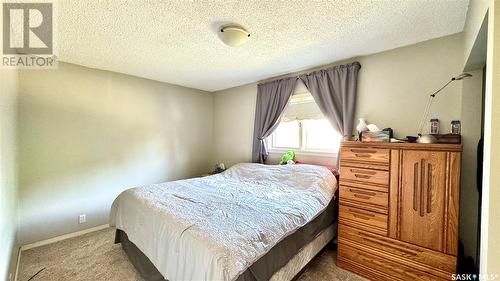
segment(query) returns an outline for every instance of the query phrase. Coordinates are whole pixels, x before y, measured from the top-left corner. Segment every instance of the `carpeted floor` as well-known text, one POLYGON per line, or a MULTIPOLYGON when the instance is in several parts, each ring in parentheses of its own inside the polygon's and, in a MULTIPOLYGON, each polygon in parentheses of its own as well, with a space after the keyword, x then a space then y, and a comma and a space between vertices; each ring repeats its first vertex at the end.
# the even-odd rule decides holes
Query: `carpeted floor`
MULTIPOLYGON (((115 281, 143 281, 121 248, 121 244, 114 244, 114 229, 110 228, 47 245, 23 251, 21 257, 21 262, 17 281, 26 281, 39 272, 31 281, 51 280, 92 281, 96 280, 115 281)), ((336 251, 328 246, 319 256, 314 259, 298 279, 302 281, 317 281, 321 280, 342 281, 362 281, 363 279, 351 273, 335 267, 336 251)))

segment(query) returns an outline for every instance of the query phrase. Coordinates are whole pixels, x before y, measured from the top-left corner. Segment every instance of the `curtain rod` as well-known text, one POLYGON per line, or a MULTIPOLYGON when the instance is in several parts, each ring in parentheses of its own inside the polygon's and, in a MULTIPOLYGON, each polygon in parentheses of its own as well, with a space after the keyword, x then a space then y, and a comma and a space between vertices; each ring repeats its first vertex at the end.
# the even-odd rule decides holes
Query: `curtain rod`
POLYGON ((338 66, 340 67, 356 63, 360 64, 359 63, 356 57, 352 59, 348 60, 338 63, 340 62, 329 64, 327 64, 311 68, 301 71, 293 72, 286 74, 276 76, 258 81, 257 80, 257 85, 290 78, 295 78, 299 79, 300 76, 305 75, 311 74, 316 72, 328 69, 334 67, 338 66))

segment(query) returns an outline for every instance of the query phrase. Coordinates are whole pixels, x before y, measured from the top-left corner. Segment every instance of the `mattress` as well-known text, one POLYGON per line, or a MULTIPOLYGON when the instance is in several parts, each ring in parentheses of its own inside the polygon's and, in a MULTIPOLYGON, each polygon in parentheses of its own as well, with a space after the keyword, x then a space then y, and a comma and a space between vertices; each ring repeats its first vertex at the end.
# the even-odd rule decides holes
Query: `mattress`
MULTIPOLYGON (((334 176, 325 168, 311 165, 269 166, 258 164, 238 164, 221 174, 208 177, 177 181, 140 187, 127 190, 120 195, 113 204, 110 224, 125 232, 128 238, 151 262, 162 275, 171 280, 235 280, 243 277, 249 268, 259 265, 259 260, 269 252, 279 249, 279 244, 321 216, 333 200, 337 185, 334 176)), ((303 241, 309 242, 316 233, 303 241)), ((262 267, 270 267, 266 262, 262 267)), ((304 243, 294 243, 299 246, 304 243)), ((270 270, 258 270, 264 272, 270 270)))
MULTIPOLYGON (((268 280, 277 281, 292 280, 314 257, 325 246, 334 238, 337 236, 338 210, 338 195, 330 203, 327 209, 321 214, 303 227, 280 242, 275 246, 266 254, 258 260, 237 278, 237 281, 261 281, 268 280)), ((117 229, 116 232, 115 243, 121 243, 122 247, 132 263, 146 281, 164 281, 166 280, 144 253, 141 252, 134 243, 129 240, 127 234, 123 230, 117 229)))

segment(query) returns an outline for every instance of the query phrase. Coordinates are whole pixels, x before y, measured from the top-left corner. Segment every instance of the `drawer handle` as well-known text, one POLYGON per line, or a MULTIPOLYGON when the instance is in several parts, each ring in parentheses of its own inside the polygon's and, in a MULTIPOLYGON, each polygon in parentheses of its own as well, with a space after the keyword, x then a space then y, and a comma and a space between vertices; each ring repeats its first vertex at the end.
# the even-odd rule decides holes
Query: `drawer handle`
POLYGON ((357 178, 370 179, 371 177, 372 176, 366 175, 355 174, 353 175, 357 178))
POLYGON ((420 162, 414 162, 413 188, 413 211, 418 212, 421 217, 424 217, 425 213, 423 212, 432 213, 432 166, 431 162, 426 164, 426 159, 421 159, 420 162), (425 196, 427 198, 425 201, 425 196))
POLYGON ((363 199, 368 200, 372 197, 376 195, 376 193, 374 192, 365 191, 361 190, 351 189, 350 187, 349 191, 352 193, 354 193, 353 195, 354 197, 363 199))
POLYGON ((377 194, 374 192, 370 191, 366 191, 362 190, 352 189, 350 187, 349 191, 353 193, 363 194, 366 195, 370 196, 374 196, 377 194))
POLYGON ((371 158, 372 155, 368 154, 361 154, 355 153, 355 156, 359 158, 371 158))
POLYGON ((353 209, 349 208, 349 211, 355 216, 357 215, 355 214, 364 215, 362 216, 373 217, 371 218, 375 217, 375 215, 370 213, 365 212, 355 209, 353 209))
POLYGON ((368 200, 372 197, 364 195, 357 194, 352 195, 357 198, 368 200))
POLYGON ((375 171, 366 170, 356 169, 350 169, 351 172, 354 173, 369 175, 376 175, 377 172, 375 171))
MULTIPOLYGON (((356 153, 366 153, 373 154, 378 152, 375 150, 359 149, 351 149, 351 152, 356 153)), ((369 157, 371 157, 370 155, 369 157)))
POLYGON ((428 173, 427 177, 428 181, 427 186, 427 213, 431 213, 432 211, 432 171, 432 167, 431 163, 428 163, 428 170, 427 168, 428 173))
POLYGON ((357 214, 353 214, 354 217, 365 220, 370 220, 373 218, 363 215, 357 214))

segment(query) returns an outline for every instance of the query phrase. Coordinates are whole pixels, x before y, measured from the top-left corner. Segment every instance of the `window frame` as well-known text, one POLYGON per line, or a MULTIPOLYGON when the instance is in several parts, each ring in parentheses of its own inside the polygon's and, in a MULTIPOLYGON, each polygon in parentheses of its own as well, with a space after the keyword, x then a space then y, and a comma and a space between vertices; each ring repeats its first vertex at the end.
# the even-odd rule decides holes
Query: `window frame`
POLYGON ((279 147, 275 146, 274 131, 266 140, 267 142, 268 152, 272 154, 282 154, 290 150, 294 151, 296 155, 318 156, 325 157, 337 157, 339 153, 340 145, 337 150, 308 149, 306 149, 306 136, 304 128, 303 122, 308 119, 302 120, 296 120, 299 124, 299 147, 279 147))

